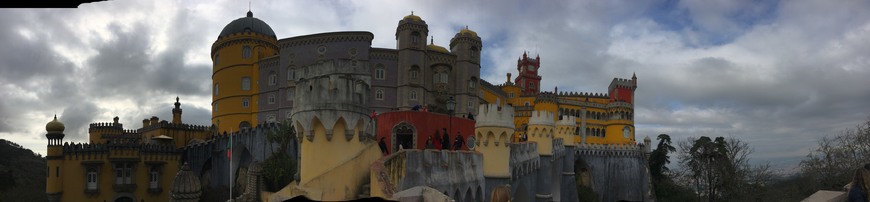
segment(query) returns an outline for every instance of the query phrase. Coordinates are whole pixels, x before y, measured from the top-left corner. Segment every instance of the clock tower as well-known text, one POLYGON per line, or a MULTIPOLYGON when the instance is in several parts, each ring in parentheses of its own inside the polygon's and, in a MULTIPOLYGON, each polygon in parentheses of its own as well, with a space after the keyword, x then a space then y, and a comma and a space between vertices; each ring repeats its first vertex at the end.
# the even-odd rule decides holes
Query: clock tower
POLYGON ((538 72, 540 65, 540 59, 539 55, 534 58, 529 58, 524 51, 522 58, 518 59, 517 68, 519 74, 516 79, 514 83, 520 86, 522 94, 536 94, 540 92, 540 83, 541 77, 538 72))

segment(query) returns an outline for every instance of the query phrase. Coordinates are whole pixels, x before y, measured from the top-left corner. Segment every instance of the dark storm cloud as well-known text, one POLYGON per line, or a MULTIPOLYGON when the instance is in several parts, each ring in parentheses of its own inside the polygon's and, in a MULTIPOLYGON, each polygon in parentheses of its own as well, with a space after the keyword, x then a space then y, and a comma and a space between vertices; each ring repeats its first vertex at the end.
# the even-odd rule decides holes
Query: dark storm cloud
POLYGON ((87 139, 88 135, 88 130, 89 125, 99 113, 100 109, 95 104, 88 102, 80 103, 67 106, 62 113, 64 115, 57 117, 65 123, 66 128, 64 132, 66 135, 65 140, 74 141, 82 141, 87 139))

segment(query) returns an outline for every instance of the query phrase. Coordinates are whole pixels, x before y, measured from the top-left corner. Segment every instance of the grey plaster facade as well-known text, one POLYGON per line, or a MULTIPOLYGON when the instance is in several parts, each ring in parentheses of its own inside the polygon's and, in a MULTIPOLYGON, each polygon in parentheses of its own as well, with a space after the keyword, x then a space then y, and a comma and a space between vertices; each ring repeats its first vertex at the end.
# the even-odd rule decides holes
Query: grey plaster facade
POLYGON ((279 54, 259 60, 259 80, 255 83, 260 87, 257 118, 260 122, 279 122, 288 118, 295 104, 293 100, 297 95, 296 84, 305 70, 323 61, 336 60, 344 60, 359 66, 368 66, 371 77, 369 101, 372 110, 379 112, 410 109, 416 105, 426 106, 435 111, 442 110, 446 112, 446 100, 453 96, 456 102, 455 115, 459 116, 476 112, 476 108, 481 101, 479 88, 480 84, 480 59, 482 44, 480 37, 466 28, 457 33, 450 41, 449 49, 438 46, 431 42, 427 45, 428 25, 417 16, 409 15, 399 21, 395 35, 396 49, 371 47, 374 36, 371 32, 355 31, 322 33, 286 38, 278 40, 279 54))

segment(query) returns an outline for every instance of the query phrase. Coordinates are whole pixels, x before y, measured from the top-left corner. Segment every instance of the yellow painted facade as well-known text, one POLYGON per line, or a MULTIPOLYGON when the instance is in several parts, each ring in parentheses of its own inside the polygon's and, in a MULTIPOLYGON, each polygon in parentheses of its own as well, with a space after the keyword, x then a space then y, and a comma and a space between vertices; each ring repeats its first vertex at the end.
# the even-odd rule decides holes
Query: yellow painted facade
POLYGON ((230 33, 226 36, 221 36, 214 43, 212 47, 213 72, 212 79, 212 99, 212 122, 217 128, 218 132, 238 131, 241 127, 255 127, 258 123, 257 117, 259 96, 259 60, 278 54, 277 39, 273 36, 255 32, 230 33))
POLYGON ((156 117, 144 120, 143 127, 135 130, 125 130, 116 116, 114 122, 89 124, 89 143, 63 143, 63 126, 56 120, 49 123, 46 128, 49 141, 46 158, 47 164, 46 192, 50 201, 168 201, 171 184, 180 167, 182 153, 179 149, 195 139, 205 140, 211 136, 211 127, 188 125, 181 122, 180 102, 176 101, 176 106, 173 110, 173 122, 161 121, 156 117))
MULTIPOLYGON (((529 125, 529 118, 534 111, 546 111, 556 114, 555 121, 559 120, 559 115, 566 116, 571 116, 575 118, 575 131, 570 132, 571 136, 563 139, 571 140, 575 143, 608 144, 624 144, 636 142, 633 118, 633 98, 629 101, 621 101, 608 94, 557 92, 524 93, 523 87, 511 82, 511 75, 507 73, 507 81, 503 84, 487 86, 480 86, 482 103, 506 103, 515 107, 514 123, 516 130, 513 134, 512 141, 518 142, 523 140, 524 134, 530 141, 533 130, 529 125), (624 130, 628 130, 628 136, 625 135, 624 130)), ((614 79, 614 83, 618 83, 625 86, 620 86, 632 94, 636 84, 636 76, 630 80, 620 79, 614 79)))

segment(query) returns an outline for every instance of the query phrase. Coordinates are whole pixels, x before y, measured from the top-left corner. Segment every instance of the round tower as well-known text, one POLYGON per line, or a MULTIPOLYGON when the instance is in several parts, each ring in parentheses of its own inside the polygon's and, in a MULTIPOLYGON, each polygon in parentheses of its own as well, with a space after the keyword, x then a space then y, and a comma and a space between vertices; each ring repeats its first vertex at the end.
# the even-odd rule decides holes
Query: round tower
POLYGON ((299 185, 320 190, 331 190, 319 196, 308 196, 316 200, 350 200, 344 196, 357 196, 363 183, 368 181, 370 174, 368 169, 346 167, 356 165, 369 165, 382 156, 381 150, 374 142, 369 128, 372 124, 370 114, 372 113, 369 102, 371 79, 370 68, 366 62, 361 65, 352 65, 350 60, 337 59, 325 61, 304 68, 313 69, 318 71, 304 71, 297 80, 294 101, 295 105, 290 115, 301 143, 299 185))
POLYGON ((63 190, 63 183, 61 174, 64 155, 63 147, 62 143, 65 136, 64 132, 65 128, 64 124, 58 120, 55 114, 54 120, 46 124, 46 136, 48 140, 47 153, 46 152, 47 168, 46 193, 48 196, 49 201, 55 202, 60 200, 63 190))
POLYGON ((428 37, 428 26, 423 19, 413 14, 404 17, 398 23, 395 34, 396 40, 396 48, 398 52, 397 66, 394 73, 397 77, 396 101, 397 105, 400 109, 407 110, 418 104, 425 105, 429 103, 427 99, 429 99, 423 86, 427 84, 427 80, 432 79, 425 75, 431 75, 431 69, 426 67, 426 54, 428 51, 437 52, 448 52, 445 48, 435 45, 427 46, 426 40, 428 37))
POLYGON ((262 58, 274 55, 278 52, 277 39, 271 27, 263 21, 254 17, 252 12, 248 11, 247 16, 235 20, 226 25, 216 40, 213 44, 211 54, 213 61, 213 81, 212 124, 216 125, 219 131, 237 130, 242 127, 254 127, 258 122, 256 117, 259 88, 257 83, 259 75, 259 66, 258 61, 262 58))
POLYGON ((456 55, 455 69, 456 81, 453 85, 456 86, 455 95, 459 104, 457 107, 459 113, 477 113, 476 108, 480 102, 479 92, 480 80, 480 56, 482 48, 482 44, 481 39, 476 32, 471 30, 466 26, 457 33, 450 41, 450 48, 452 53, 456 55))
POLYGON ((513 120, 514 109, 510 106, 498 103, 492 104, 482 104, 478 108, 475 126, 476 150, 483 154, 483 166, 484 176, 487 182, 485 192, 489 192, 498 185, 505 184, 510 184, 512 176, 510 161, 511 155, 511 137, 515 130, 513 120))
POLYGON ((552 187, 555 181, 553 181, 553 161, 555 160, 554 152, 553 137, 555 129, 555 117, 553 112, 544 110, 537 110, 532 112, 529 122, 528 134, 528 141, 537 143, 537 150, 540 155, 540 161, 537 178, 536 185, 536 195, 537 201, 549 201, 553 199, 552 194, 552 187))

